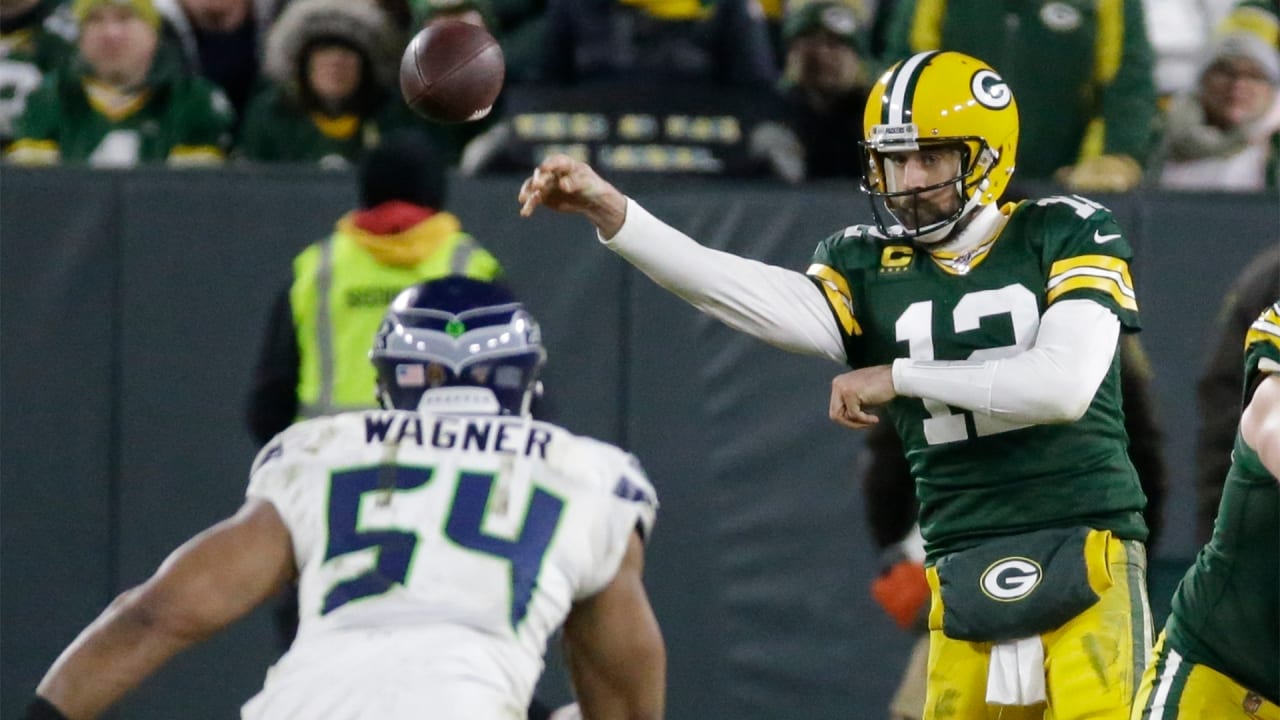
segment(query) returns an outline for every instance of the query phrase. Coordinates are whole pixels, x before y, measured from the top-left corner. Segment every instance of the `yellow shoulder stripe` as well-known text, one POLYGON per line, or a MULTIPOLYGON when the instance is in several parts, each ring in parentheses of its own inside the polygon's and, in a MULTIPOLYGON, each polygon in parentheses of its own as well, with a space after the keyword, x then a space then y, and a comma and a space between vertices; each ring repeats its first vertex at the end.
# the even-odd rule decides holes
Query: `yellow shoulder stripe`
POLYGON ((862 335, 862 329, 854 315, 851 294, 846 278, 831 267, 816 263, 808 267, 807 274, 818 279, 825 295, 828 303, 836 315, 846 335, 862 335))
POLYGON ((1274 305, 1266 311, 1256 320, 1251 325, 1246 335, 1245 346, 1247 348, 1258 342, 1267 342, 1280 349, 1280 313, 1274 305))
POLYGON ((1084 255, 1055 262, 1051 267, 1047 284, 1047 301, 1050 305, 1063 294, 1079 289, 1093 289, 1109 294, 1121 308, 1137 311, 1136 295, 1126 261, 1112 256, 1100 255, 1084 255))

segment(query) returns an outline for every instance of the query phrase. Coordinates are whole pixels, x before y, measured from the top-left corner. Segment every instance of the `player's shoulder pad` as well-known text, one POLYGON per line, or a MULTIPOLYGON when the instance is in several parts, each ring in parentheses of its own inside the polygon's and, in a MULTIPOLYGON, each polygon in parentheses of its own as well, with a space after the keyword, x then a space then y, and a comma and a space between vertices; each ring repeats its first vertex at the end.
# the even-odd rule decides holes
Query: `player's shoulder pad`
POLYGON ((1132 251, 1126 235, 1117 223, 1110 209, 1099 203, 1080 195, 1058 195, 1020 202, 1011 214, 1011 223, 1015 221, 1031 231, 1025 234, 1030 242, 1043 245, 1049 255, 1066 256, 1085 254, 1111 255, 1121 257, 1131 257, 1132 251))
POLYGON ((367 410, 319 417, 295 423, 279 433, 260 450, 252 466, 251 474, 255 474, 261 469, 275 462, 286 463, 309 457, 313 457, 331 449, 343 446, 348 442, 365 442, 368 428, 371 422, 390 422, 391 416, 402 411, 367 410))
POLYGON ((1113 219, 1110 209, 1098 202, 1077 194, 1069 195, 1054 195, 1032 200, 1025 200, 1017 203, 1012 214, 1026 220, 1032 220, 1053 225, 1073 226, 1101 224, 1113 219))
POLYGON ((813 254, 813 263, 834 268, 851 268, 859 266, 865 261, 874 263, 879 256, 881 245, 891 239, 872 225, 861 224, 849 226, 832 234, 820 241, 813 254))
POLYGON ((659 503, 656 490, 650 481, 639 460, 633 455, 612 444, 585 436, 576 435, 556 426, 540 423, 556 430, 557 434, 548 447, 547 462, 561 474, 598 492, 607 493, 636 510, 641 530, 646 540, 650 537, 659 503))

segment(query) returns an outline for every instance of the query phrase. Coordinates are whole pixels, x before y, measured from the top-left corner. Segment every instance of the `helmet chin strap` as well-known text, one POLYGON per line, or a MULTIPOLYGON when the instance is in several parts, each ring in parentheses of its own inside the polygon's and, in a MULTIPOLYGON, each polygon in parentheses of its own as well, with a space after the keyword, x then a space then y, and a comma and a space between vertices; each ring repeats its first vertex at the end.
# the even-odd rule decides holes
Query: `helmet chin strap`
POLYGON ((963 251, 969 246, 976 245, 982 238, 971 237, 964 232, 982 209, 982 199, 989 181, 984 178, 966 202, 962 211, 956 219, 947 223, 941 227, 918 236, 915 238, 918 243, 930 246, 929 250, 954 251, 963 251))

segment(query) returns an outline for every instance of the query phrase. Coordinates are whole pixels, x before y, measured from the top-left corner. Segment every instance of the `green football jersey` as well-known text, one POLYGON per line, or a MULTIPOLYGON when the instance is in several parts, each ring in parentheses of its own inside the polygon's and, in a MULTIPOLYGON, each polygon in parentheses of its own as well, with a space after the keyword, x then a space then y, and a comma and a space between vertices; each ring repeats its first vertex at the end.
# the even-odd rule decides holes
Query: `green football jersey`
POLYGON ((92 102, 87 67, 79 60, 46 77, 41 87, 28 98, 26 110, 16 124, 16 139, 10 152, 48 151, 65 162, 84 162, 97 166, 131 166, 143 163, 177 163, 222 157, 229 148, 233 111, 223 92, 205 78, 188 75, 175 64, 175 60, 158 51, 153 69, 146 82, 147 92, 130 105, 109 111, 92 102))
MULTIPOLYGON (((886 237, 869 226, 854 226, 821 242, 808 272, 824 293, 840 327, 851 368, 887 364, 898 358, 946 361, 984 361, 1015 355, 1033 347, 1042 314, 1055 302, 1077 299, 1095 300, 1115 313, 1125 331, 1139 330, 1138 308, 1129 271, 1131 249, 1108 210, 1085 198, 1070 195, 1005 206, 1008 222, 1000 233, 961 256, 933 255, 903 240, 886 237)), ((920 501, 919 521, 930 561, 988 538, 1045 528, 1082 526, 1111 530, 1120 538, 1142 540, 1147 536, 1141 513, 1146 501, 1128 454, 1121 402, 1118 353, 1083 417, 1068 424, 1025 425, 952 407, 937 401, 898 396, 885 410, 903 442, 920 501)))
POLYGON ((25 108, 27 97, 39 87, 45 75, 61 67, 74 56, 77 28, 69 6, 59 0, 41 0, 35 7, 0 28, 0 147, 6 146, 13 138, 13 125, 25 108))
POLYGON ((366 117, 347 116, 342 120, 329 119, 309 113, 275 86, 267 86, 252 99, 248 107, 237 152, 246 159, 263 163, 318 163, 325 167, 340 167, 357 164, 368 151, 379 144, 384 135, 401 128, 417 128, 423 125, 402 102, 389 97, 366 117))
MULTIPOLYGON (((1280 703, 1280 485, 1237 433, 1212 537, 1182 580, 1173 598, 1172 612, 1166 626, 1167 644, 1187 661, 1211 667, 1274 703, 1280 703)), ((1264 375, 1280 372, 1280 301, 1255 320, 1247 335, 1245 349, 1246 402, 1264 375)))

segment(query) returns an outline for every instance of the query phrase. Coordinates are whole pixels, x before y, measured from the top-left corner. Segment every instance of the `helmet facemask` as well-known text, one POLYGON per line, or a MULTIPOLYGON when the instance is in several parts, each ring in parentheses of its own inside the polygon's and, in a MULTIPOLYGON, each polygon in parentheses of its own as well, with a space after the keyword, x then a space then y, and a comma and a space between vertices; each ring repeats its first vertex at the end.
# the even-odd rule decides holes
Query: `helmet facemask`
POLYGON ((868 195, 877 226, 886 235, 913 239, 922 243, 933 244, 949 239, 956 224, 980 205, 996 155, 982 137, 970 136, 917 140, 911 137, 899 135, 902 139, 885 140, 882 133, 873 131, 871 140, 862 143, 863 177, 863 190, 868 195), (895 187, 899 173, 890 167, 895 154, 909 152, 927 153, 931 150, 955 150, 956 166, 950 177, 924 187, 912 188, 895 187), (939 192, 950 188, 955 197, 949 198, 939 192), (953 204, 954 210, 942 209, 953 204))

